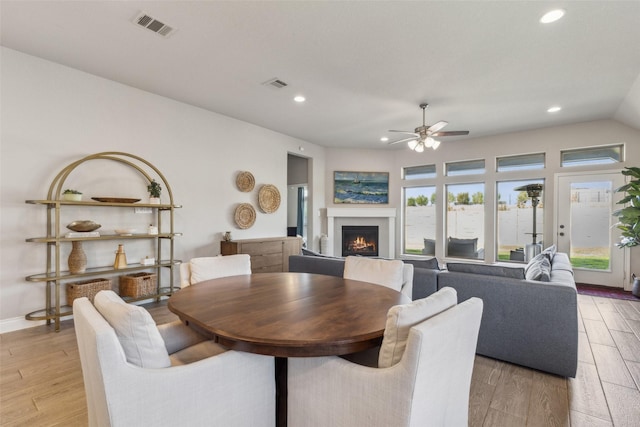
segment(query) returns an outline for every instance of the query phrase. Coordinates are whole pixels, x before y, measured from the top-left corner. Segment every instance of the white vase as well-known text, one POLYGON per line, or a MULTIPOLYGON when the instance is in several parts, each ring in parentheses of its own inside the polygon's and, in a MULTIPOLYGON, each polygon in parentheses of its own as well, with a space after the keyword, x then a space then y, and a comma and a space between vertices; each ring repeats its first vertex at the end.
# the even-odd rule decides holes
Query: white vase
POLYGON ((158 197, 150 197, 149 200, 149 204, 160 204, 160 198, 158 197))

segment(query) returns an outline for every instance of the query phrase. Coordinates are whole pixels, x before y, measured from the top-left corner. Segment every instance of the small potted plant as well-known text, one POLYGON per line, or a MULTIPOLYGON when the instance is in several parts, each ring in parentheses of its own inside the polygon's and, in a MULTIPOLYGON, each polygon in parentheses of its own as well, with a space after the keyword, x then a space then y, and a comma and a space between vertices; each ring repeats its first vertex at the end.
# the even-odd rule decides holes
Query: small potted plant
POLYGON ((161 188, 160 184, 153 179, 152 179, 147 188, 148 191, 150 196, 149 201, 150 204, 160 204, 160 197, 162 188, 161 188))
POLYGON ((79 191, 72 189, 65 189, 63 193, 62 194, 62 200, 71 201, 81 201, 82 199, 82 193, 79 191))

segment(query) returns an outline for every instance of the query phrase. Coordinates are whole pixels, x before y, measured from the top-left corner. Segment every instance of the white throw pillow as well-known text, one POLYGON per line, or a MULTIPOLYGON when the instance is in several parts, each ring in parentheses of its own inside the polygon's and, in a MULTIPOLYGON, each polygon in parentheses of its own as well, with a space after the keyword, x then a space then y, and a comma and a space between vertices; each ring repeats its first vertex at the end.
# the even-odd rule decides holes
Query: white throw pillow
POLYGON ((410 329, 414 326, 456 305, 457 303, 457 293, 455 289, 446 287, 426 298, 413 301, 412 303, 394 306, 388 311, 386 324, 382 343, 379 354, 378 365, 379 368, 385 368, 390 367, 396 364, 401 360, 406 347, 410 329))
POLYGON ((238 275, 251 274, 251 269, 250 256, 247 254, 238 254, 236 255, 194 258, 190 260, 190 268, 191 272, 190 283, 194 284, 211 279, 238 275))
POLYGON ((357 280, 376 284, 388 287, 398 291, 402 291, 404 263, 399 260, 390 260, 366 258, 367 257, 347 256, 345 262, 343 277, 347 279, 357 280))
POLYGON ((164 342, 152 317, 144 308, 126 303, 114 292, 102 290, 94 297, 94 305, 109 324, 113 327, 122 346, 128 362, 143 368, 165 368, 172 365, 164 342))

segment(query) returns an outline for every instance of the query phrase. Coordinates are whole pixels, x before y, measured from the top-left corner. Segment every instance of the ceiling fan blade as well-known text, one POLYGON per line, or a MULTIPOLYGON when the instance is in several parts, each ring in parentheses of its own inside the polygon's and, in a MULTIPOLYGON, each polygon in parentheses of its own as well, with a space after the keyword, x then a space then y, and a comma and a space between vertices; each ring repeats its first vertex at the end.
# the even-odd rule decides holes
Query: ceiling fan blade
POLYGON ((394 145, 399 143, 406 142, 410 141, 415 140, 418 138, 416 137, 409 137, 411 138, 407 138, 395 141, 389 142, 388 145, 394 145))
POLYGON ((451 136, 466 135, 470 134, 469 133, 469 131, 445 131, 441 132, 436 132, 431 134, 432 137, 451 136))
POLYGON ((436 132, 448 125, 448 122, 444 121, 440 121, 428 127, 427 131, 430 133, 436 132))
POLYGON ((406 134, 416 136, 416 137, 420 135, 414 132, 407 131, 395 130, 388 130, 388 132, 393 132, 406 134))

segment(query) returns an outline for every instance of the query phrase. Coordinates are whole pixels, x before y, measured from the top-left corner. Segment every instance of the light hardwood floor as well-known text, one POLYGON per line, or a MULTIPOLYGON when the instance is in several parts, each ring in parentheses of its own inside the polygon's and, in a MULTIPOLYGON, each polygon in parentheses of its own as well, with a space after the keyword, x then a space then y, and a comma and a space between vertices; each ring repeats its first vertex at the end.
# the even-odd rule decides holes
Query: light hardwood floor
MULTIPOLYGON (((476 360, 471 390, 469 426, 618 426, 640 426, 640 303, 579 295, 580 323, 580 337, 578 374, 575 379, 567 379, 479 356, 476 360)), ((72 322, 67 320, 57 334, 45 325, 0 335, 0 426, 85 426, 87 422, 86 404, 79 358, 72 322)), ((175 316, 168 311, 164 303, 146 305, 158 324, 173 320, 175 316)))

